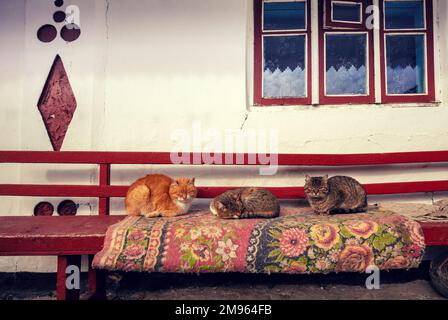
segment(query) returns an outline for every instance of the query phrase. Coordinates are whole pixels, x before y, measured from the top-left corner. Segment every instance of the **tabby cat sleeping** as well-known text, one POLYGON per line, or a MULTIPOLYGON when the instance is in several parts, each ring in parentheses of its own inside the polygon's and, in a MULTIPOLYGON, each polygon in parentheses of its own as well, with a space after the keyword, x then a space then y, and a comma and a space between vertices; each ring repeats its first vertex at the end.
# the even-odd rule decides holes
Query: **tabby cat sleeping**
POLYGON ((187 213, 193 201, 197 194, 197 190, 194 185, 195 179, 185 178, 180 178, 176 180, 164 175, 156 174, 148 175, 139 179, 130 186, 126 195, 125 204, 128 214, 132 216, 159 217, 157 216, 170 217, 187 213))
POLYGON ((280 210, 280 204, 276 197, 268 190, 260 188, 251 187, 249 188, 241 188, 228 191, 220 195, 213 200, 210 205, 210 209, 213 214, 224 219, 258 218, 273 218, 279 216, 280 210))
POLYGON ((362 185, 353 178, 344 176, 337 176, 328 178, 328 175, 323 177, 309 177, 307 174, 304 188, 307 199, 314 212, 318 214, 325 215, 332 213, 339 213, 362 212, 366 211, 367 207, 367 195, 362 185))

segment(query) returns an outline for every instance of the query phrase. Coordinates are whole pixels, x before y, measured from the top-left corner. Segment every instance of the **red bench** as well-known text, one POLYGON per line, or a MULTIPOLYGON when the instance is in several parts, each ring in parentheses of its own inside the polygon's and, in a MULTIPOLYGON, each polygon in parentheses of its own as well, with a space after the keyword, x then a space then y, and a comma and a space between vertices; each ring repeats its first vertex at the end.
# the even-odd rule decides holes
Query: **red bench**
MULTIPOLYGON (((126 196, 127 186, 110 186, 111 164, 171 164, 170 153, 130 152, 46 152, 24 151, 0 151, 0 163, 90 164, 99 164, 99 185, 40 185, 18 184, 0 184, 0 196, 67 197, 76 197, 99 198, 99 216, 57 217, 0 217, 0 256, 58 256, 57 281, 57 299, 79 299, 79 290, 66 290, 66 266, 71 265, 80 265, 81 255, 88 255, 91 259, 102 247, 105 233, 108 227, 124 218, 124 216, 110 216, 110 198, 126 196)), ((314 155, 282 154, 278 156, 278 166, 362 166, 425 163, 448 163, 448 151, 430 152, 340 155, 314 155)), ((369 195, 401 194, 448 191, 448 181, 425 181, 417 182, 368 184, 365 187, 369 195)), ((430 246, 448 246, 448 223, 422 223, 426 244, 430 246)), ((89 269, 88 282, 90 298, 105 298, 105 277, 104 272, 89 269)), ((268 188, 281 199, 291 199, 304 198, 303 187, 278 187, 268 188)), ((212 198, 233 187, 199 187, 198 198, 212 198)), ((244 159, 243 163, 238 161, 238 165, 262 165, 257 160, 254 164, 250 155, 234 155, 229 155, 234 161, 244 159)), ((202 160, 198 165, 210 164, 202 160)), ((199 158, 191 154, 191 160, 199 158)))

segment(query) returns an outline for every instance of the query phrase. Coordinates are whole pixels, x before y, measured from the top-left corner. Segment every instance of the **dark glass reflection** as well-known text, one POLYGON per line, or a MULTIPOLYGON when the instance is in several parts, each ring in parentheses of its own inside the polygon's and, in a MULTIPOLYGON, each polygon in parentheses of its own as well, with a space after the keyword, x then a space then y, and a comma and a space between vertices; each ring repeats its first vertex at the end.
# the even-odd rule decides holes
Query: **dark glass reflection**
POLYGON ((332 13, 333 15, 332 19, 335 21, 359 22, 361 22, 361 6, 362 5, 358 4, 333 3, 333 9, 332 13))
POLYGON ((403 29, 424 28, 424 7, 423 0, 418 0, 414 1, 385 1, 385 25, 386 29, 403 29))
POLYGON ((268 3, 264 3, 264 30, 282 30, 305 29, 305 6, 306 8, 305 2, 272 2, 268 3))

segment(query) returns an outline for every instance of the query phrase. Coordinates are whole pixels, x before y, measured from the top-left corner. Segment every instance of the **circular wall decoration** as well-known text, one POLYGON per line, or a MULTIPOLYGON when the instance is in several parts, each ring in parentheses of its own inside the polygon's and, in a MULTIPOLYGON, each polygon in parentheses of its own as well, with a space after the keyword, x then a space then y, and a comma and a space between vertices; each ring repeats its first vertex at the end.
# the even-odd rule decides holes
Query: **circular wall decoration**
POLYGON ((78 39, 81 33, 81 29, 75 24, 67 24, 69 25, 65 25, 61 30, 60 34, 62 38, 63 39, 68 42, 72 42, 78 39))
MULTIPOLYGON (((61 38, 67 42, 72 42, 76 40, 80 37, 81 33, 80 27, 74 23, 67 23, 61 28, 60 33, 61 38)), ((58 32, 55 26, 50 24, 46 24, 41 26, 37 32, 37 36, 40 41, 46 43, 52 42, 57 36, 58 32)), ((54 22, 59 23, 66 21, 68 15, 61 8, 54 12, 53 17, 54 22)), ((54 5, 59 8, 64 5, 64 0, 55 0, 54 5)), ((79 8, 75 6, 78 11, 79 13, 79 8)))
POLYGON ((58 214, 61 216, 74 216, 77 214, 77 210, 78 206, 77 207, 76 203, 71 200, 64 200, 58 205, 57 210, 58 214))
POLYGON ((37 36, 39 40, 43 42, 48 43, 52 41, 56 38, 57 34, 57 29, 52 25, 49 24, 41 26, 37 32, 37 36))
POLYGON ((34 216, 52 216, 54 212, 54 207, 51 203, 47 202, 39 202, 34 208, 34 216))
POLYGON ((57 23, 63 22, 66 18, 66 13, 63 11, 56 11, 53 16, 54 21, 57 23))

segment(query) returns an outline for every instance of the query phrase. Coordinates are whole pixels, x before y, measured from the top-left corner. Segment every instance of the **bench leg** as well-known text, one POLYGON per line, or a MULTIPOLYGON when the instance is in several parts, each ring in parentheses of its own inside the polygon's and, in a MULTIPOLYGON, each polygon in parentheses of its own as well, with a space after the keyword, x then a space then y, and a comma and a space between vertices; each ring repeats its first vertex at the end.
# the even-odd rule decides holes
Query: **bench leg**
POLYGON ((88 285, 89 299, 94 300, 106 300, 106 272, 103 270, 96 270, 91 268, 94 255, 90 255, 89 258, 88 281, 88 285))
POLYGON ((68 266, 74 266, 78 267, 80 276, 81 264, 81 256, 58 256, 57 275, 57 300, 79 300, 80 293, 80 289, 67 289, 66 283, 67 275, 66 271, 68 266))

